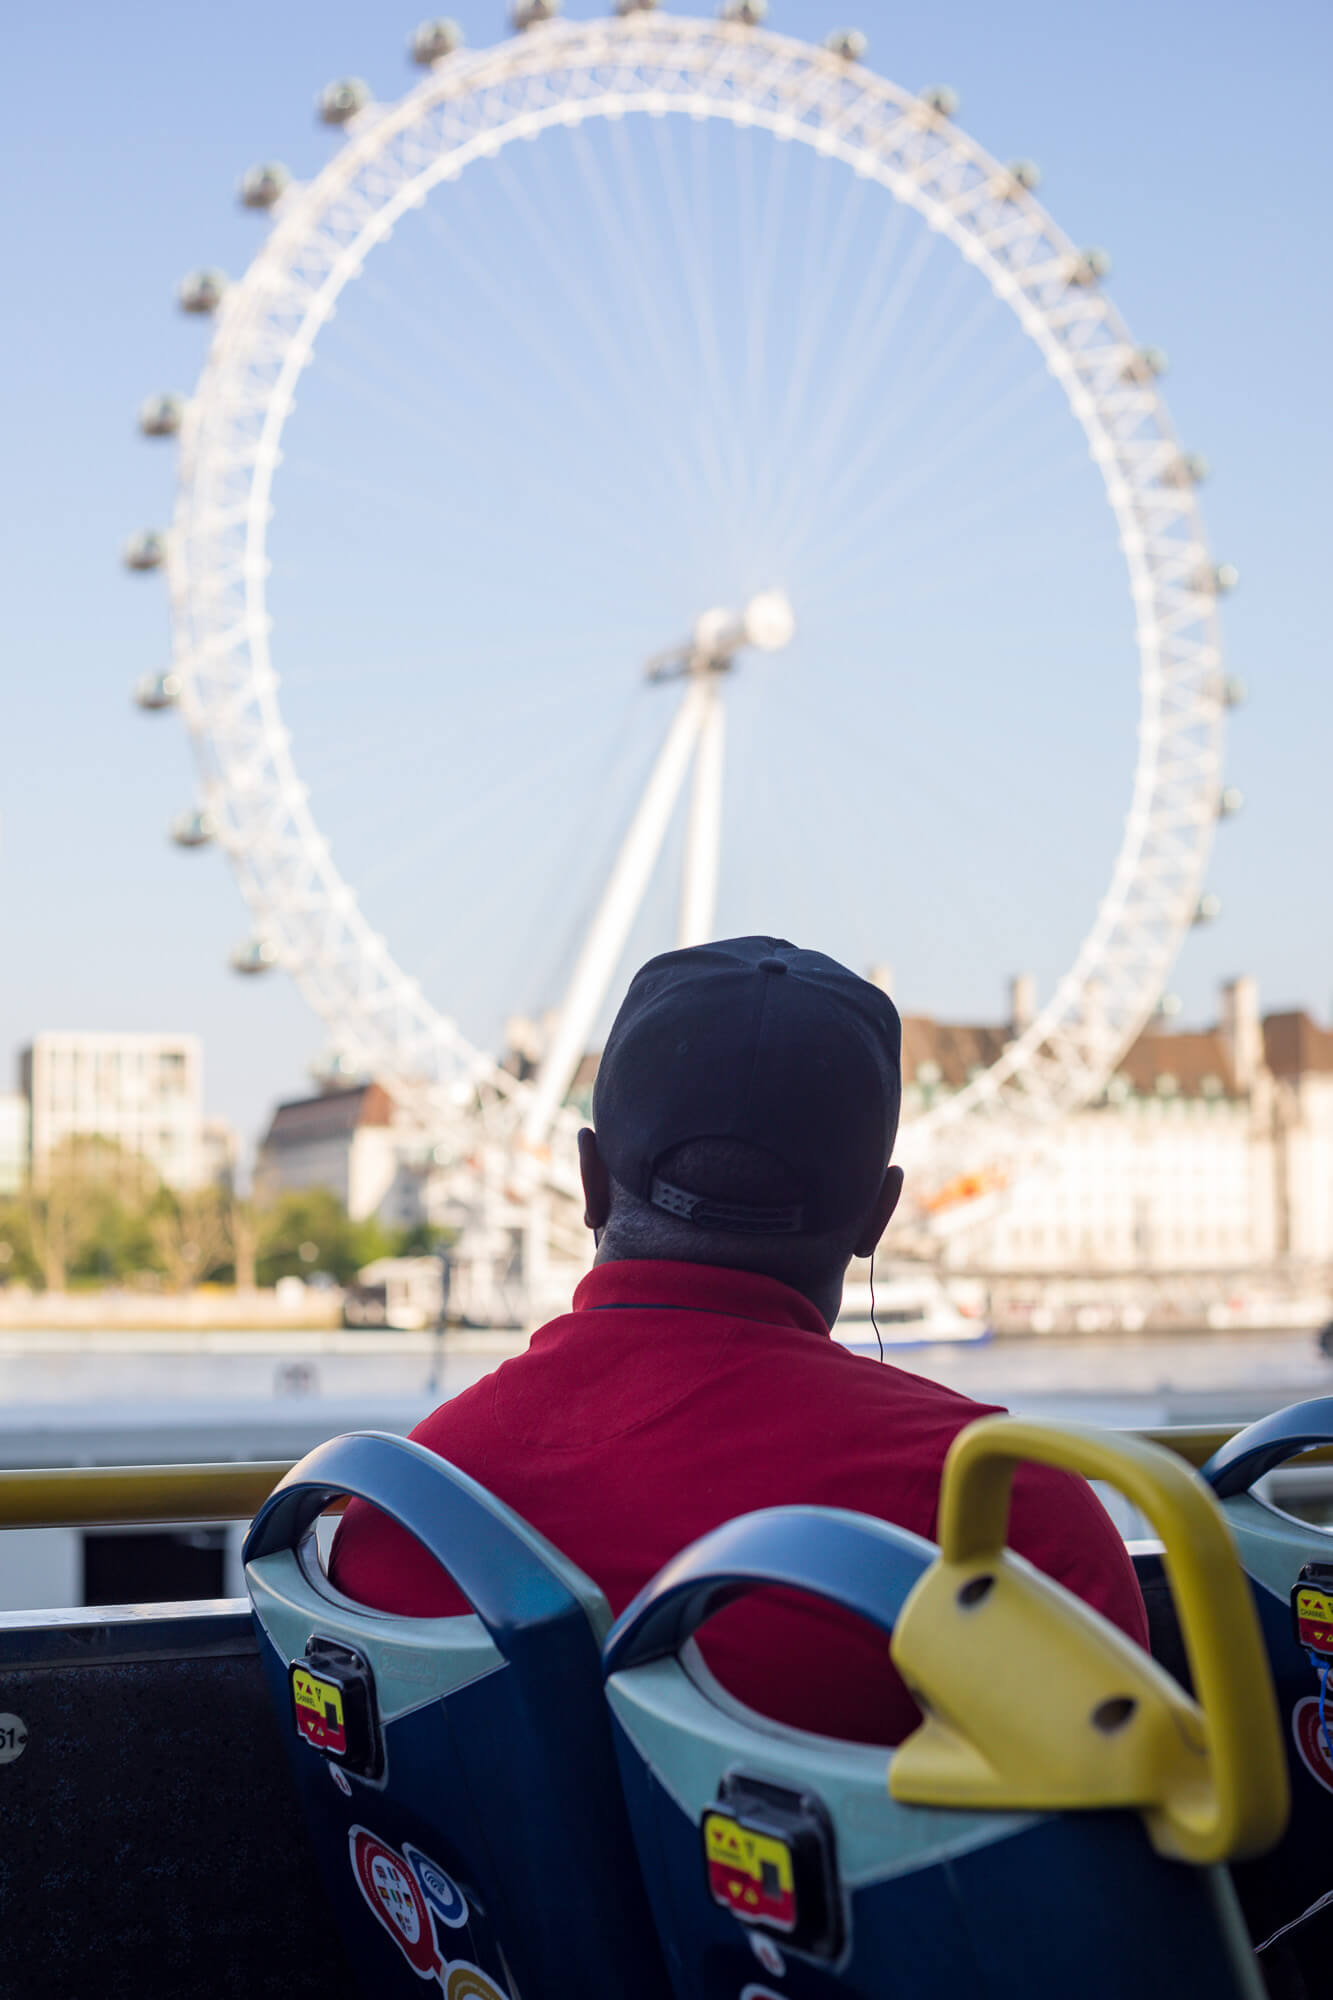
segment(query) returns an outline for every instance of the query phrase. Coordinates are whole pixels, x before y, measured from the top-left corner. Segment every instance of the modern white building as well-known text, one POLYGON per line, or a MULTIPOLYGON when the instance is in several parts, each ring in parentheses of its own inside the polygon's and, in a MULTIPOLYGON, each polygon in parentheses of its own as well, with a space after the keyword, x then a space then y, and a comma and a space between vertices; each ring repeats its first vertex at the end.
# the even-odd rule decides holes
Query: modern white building
POLYGON ((0 1094, 0 1197, 14 1195, 23 1188, 27 1181, 29 1154, 29 1123, 27 1098, 19 1093, 0 1094))
POLYGON ((199 1039, 193 1035, 93 1032, 51 1032, 38 1035, 21 1056, 21 1083, 29 1114, 29 1162, 34 1183, 40 1185, 57 1150, 72 1139, 100 1137, 147 1161, 167 1185, 184 1190, 199 1186, 202 1179, 202 1065, 199 1039))

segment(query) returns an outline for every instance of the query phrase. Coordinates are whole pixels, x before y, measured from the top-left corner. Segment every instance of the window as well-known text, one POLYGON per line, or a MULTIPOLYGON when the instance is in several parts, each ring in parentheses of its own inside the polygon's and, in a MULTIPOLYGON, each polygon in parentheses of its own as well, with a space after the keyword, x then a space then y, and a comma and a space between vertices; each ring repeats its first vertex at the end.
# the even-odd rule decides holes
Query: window
POLYGON ((83 1602, 88 1605, 165 1602, 224 1595, 226 1528, 210 1526, 151 1532, 88 1531, 83 1536, 83 1602))

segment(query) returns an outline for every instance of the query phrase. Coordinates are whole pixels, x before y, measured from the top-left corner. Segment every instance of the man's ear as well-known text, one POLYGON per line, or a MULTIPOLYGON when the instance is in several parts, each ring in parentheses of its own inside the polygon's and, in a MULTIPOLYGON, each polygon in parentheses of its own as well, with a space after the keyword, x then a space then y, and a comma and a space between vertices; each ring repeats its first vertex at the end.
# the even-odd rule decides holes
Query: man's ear
POLYGON ((891 1165, 886 1171, 883 1181, 855 1246, 854 1255, 865 1258, 872 1255, 898 1204, 904 1181, 903 1168, 891 1165))
POLYGON ((596 1232, 604 1228, 609 1216, 611 1203, 609 1174, 599 1152, 594 1131, 590 1128, 581 1128, 578 1134, 578 1144, 580 1173, 585 1196, 585 1225, 596 1232))

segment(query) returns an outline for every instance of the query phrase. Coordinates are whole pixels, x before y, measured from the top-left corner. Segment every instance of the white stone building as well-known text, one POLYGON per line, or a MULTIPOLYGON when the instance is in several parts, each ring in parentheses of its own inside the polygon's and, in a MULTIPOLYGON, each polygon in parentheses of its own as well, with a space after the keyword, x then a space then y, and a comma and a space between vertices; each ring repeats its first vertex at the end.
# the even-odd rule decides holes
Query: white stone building
POLYGON ((254 1178, 255 1196, 266 1201, 283 1192, 320 1188, 332 1190, 354 1221, 376 1215, 389 1227, 411 1226, 423 1219, 425 1165, 421 1133, 403 1121, 388 1093, 376 1083, 362 1083, 346 1088, 329 1088, 314 1096, 278 1105, 258 1154, 254 1178))
MULTIPOLYGON (((950 1218, 948 1261, 994 1274, 1171 1274, 1333 1264, 1333 1033, 1299 1012, 1260 1016, 1255 981, 1243 977, 1223 988, 1218 1023, 1205 1030, 1178 1031, 1156 1021, 1127 1052, 1101 1100, 1034 1140, 1027 1155, 1006 1169, 1009 1184, 959 1204, 950 1218)), ((945 1025, 921 1016, 904 1019, 905 1108, 910 1114, 991 1062, 1022 1023, 1022 1010, 1004 1027, 945 1025)))
POLYGON ((29 1114, 29 1163, 34 1183, 41 1185, 54 1152, 71 1139, 102 1138, 147 1161, 167 1185, 184 1191, 199 1186, 203 1177, 201 1049, 197 1036, 98 1032, 51 1032, 38 1035, 20 1057, 21 1083, 29 1114))

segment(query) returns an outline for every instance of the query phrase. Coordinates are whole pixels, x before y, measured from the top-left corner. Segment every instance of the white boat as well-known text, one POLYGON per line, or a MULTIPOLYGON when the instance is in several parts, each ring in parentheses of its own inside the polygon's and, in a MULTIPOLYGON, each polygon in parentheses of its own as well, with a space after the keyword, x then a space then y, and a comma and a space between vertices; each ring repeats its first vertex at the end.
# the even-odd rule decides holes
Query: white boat
POLYGON ((955 1295, 934 1272, 891 1273, 874 1283, 872 1324, 872 1290, 869 1283, 850 1283, 844 1288, 843 1305, 832 1336, 853 1350, 878 1355, 881 1340, 884 1348, 941 1343, 973 1343, 988 1340, 993 1332, 986 1315, 984 1295, 978 1288, 961 1285, 955 1295))

